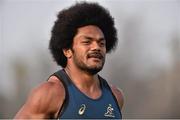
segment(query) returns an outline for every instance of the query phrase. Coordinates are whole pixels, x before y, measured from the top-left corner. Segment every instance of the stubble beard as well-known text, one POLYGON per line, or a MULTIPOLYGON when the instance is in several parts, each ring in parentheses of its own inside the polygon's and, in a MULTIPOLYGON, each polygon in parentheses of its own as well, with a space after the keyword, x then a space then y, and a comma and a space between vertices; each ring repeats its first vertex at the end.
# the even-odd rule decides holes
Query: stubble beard
POLYGON ((104 65, 105 62, 105 58, 106 57, 102 58, 102 65, 98 66, 100 65, 94 66, 89 66, 79 59, 78 58, 78 57, 74 51, 74 55, 73 59, 76 66, 81 70, 91 75, 95 75, 96 74, 100 71, 101 71, 104 65))

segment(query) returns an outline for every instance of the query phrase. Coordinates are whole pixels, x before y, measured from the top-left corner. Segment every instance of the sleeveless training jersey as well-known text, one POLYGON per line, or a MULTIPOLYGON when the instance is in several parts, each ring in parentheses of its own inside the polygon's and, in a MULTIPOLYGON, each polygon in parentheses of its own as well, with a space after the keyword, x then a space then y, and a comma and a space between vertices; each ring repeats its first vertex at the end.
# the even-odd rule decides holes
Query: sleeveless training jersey
POLYGON ((92 99, 87 96, 84 94, 73 84, 68 76, 64 70, 60 70, 53 74, 53 75, 59 78, 63 84, 65 88, 66 93, 65 100, 59 112, 59 114, 58 118, 63 119, 95 119, 93 118, 100 119, 122 119, 122 117, 121 112, 116 99, 111 90, 111 89, 108 84, 104 79, 99 76, 100 83, 101 87, 102 93, 100 97, 96 99, 92 99))

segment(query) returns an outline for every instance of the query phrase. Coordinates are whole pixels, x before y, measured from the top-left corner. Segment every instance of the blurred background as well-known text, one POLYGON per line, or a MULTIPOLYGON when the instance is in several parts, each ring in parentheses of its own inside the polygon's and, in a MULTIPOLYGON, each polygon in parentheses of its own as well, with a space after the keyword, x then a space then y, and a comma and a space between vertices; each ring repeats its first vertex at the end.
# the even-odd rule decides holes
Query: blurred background
MULTIPOLYGON (((180 118, 180 34, 180 0, 99 0, 98 3, 107 8, 108 8, 115 20, 115 24, 118 30, 118 35, 119 41, 117 50, 107 55, 106 63, 103 70, 100 74, 109 81, 107 82, 114 84, 123 90, 125 98, 124 108, 122 110, 123 118, 180 118)), ((12 118, 24 103, 30 91, 44 81, 46 81, 51 74, 60 69, 53 60, 48 49, 48 45, 51 33, 51 29, 56 18, 58 11, 75 3, 75 0, 0 0, 0 70, 0 118, 12 118)), ((96 0, 87 0, 91 2, 96 0)))

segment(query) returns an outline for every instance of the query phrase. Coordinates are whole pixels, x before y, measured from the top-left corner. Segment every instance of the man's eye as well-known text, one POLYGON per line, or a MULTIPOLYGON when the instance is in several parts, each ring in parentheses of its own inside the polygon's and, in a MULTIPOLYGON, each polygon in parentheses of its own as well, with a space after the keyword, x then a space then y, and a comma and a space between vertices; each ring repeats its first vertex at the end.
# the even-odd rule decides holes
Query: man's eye
POLYGON ((105 42, 100 42, 100 46, 104 47, 105 46, 105 42))
POLYGON ((84 41, 81 43, 86 44, 90 44, 90 41, 84 41))

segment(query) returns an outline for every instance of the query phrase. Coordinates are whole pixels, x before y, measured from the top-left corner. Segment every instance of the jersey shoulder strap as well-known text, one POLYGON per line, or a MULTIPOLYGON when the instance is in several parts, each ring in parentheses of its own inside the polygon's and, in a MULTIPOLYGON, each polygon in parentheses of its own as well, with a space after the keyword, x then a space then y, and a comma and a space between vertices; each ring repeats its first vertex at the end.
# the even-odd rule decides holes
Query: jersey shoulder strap
POLYGON ((63 69, 60 70, 51 75, 51 76, 55 76, 64 84, 62 85, 67 85, 68 86, 71 82, 70 83, 69 78, 65 72, 65 70, 63 69))
POLYGON ((65 110, 68 104, 69 100, 68 88, 67 88, 70 84, 70 83, 69 79, 64 70, 65 69, 62 69, 58 71, 51 75, 52 76, 56 76, 62 83, 65 89, 65 98, 61 107, 58 113, 58 116, 57 117, 61 116, 65 110))
POLYGON ((98 75, 99 78, 103 86, 105 86, 111 93, 116 104, 118 108, 119 112, 121 112, 121 109, 115 96, 114 93, 113 93, 111 88, 107 81, 105 79, 98 75))

